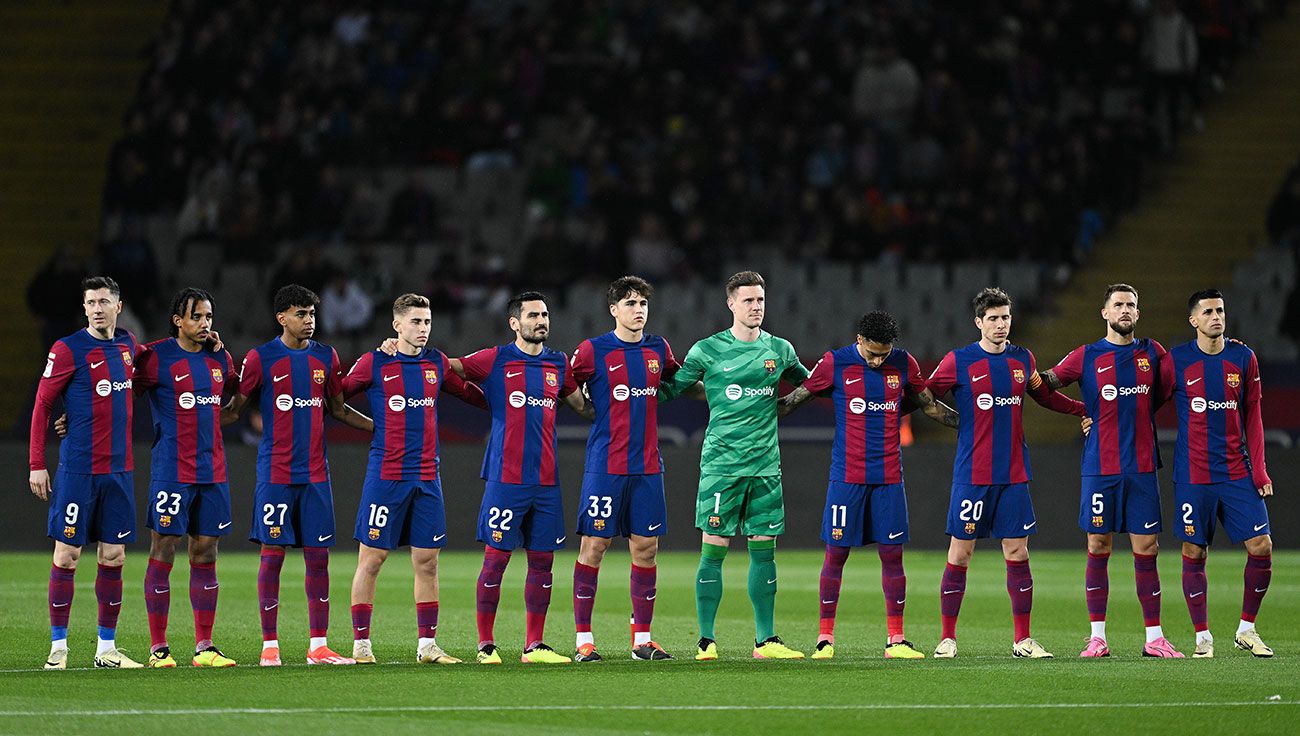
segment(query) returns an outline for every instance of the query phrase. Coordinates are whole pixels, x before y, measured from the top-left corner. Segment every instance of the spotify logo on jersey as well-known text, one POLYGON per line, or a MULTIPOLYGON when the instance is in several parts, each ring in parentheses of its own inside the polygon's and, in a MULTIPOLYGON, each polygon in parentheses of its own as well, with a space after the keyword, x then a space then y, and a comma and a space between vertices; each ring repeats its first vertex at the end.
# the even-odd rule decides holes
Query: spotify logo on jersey
POLYGON ((406 407, 406 400, 404 396, 396 395, 389 397, 387 401, 390 410, 396 412, 402 412, 406 407))
POLYGON ((857 414, 863 414, 866 409, 866 401, 859 397, 854 397, 849 402, 849 408, 852 413, 857 414))
POLYGON ((629 388, 625 385, 620 384, 612 387, 612 395, 615 400, 620 402, 625 401, 629 398, 629 388))
POLYGON ((287 411, 293 408, 293 398, 287 394, 281 394, 276 396, 275 403, 276 408, 281 411, 287 411))
POLYGON ((982 410, 990 410, 993 406, 993 397, 988 393, 977 395, 976 402, 977 407, 982 410))
POLYGON ((95 384, 95 393, 102 397, 108 396, 112 391, 112 382, 106 379, 102 379, 95 384))
POLYGON ((178 405, 183 409, 192 409, 195 405, 195 397, 193 393, 189 392, 184 392, 178 396, 178 405))
POLYGON ((508 402, 511 407, 520 408, 526 404, 527 399, 525 394, 521 391, 514 391, 509 394, 508 398, 508 402))
POLYGON ((743 388, 737 384, 730 384, 725 389, 725 396, 730 400, 734 401, 739 399, 743 394, 743 388))
POLYGON ((1101 389, 1101 395, 1104 400, 1113 401, 1117 398, 1118 393, 1116 387, 1113 385, 1104 385, 1101 389))

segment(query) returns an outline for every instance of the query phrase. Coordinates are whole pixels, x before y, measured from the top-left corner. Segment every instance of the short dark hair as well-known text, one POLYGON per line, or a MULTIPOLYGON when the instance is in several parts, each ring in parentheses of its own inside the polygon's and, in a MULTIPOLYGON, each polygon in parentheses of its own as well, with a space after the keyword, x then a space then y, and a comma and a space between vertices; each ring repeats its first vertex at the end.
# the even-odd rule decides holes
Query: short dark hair
POLYGON ((650 283, 641 277, 630 275, 625 275, 611 282, 607 291, 607 304, 613 305, 635 292, 648 300, 653 294, 654 289, 650 283))
POLYGON ((541 292, 535 291, 525 291, 511 297, 507 305, 507 315, 516 319, 520 318, 522 310, 522 304, 527 301, 545 301, 546 297, 541 292))
POLYGON ((864 314, 858 322, 857 334, 870 341, 885 345, 892 344, 899 336, 899 327, 893 315, 883 310, 876 310, 864 314))
POLYGON ((80 281, 83 297, 86 291, 102 289, 108 289, 113 296, 120 299, 121 295, 120 287, 114 279, 108 276, 89 276, 80 281))
POLYGON ((413 293, 407 293, 401 295, 394 300, 392 309, 394 316, 400 316, 414 308, 430 308, 430 302, 427 298, 421 295, 413 293))
MULTIPOLYGON (((188 316, 199 302, 207 301, 211 306, 213 300, 210 294, 204 290, 193 287, 186 287, 177 293, 173 300, 170 315, 184 318, 188 316)), ((179 327, 169 319, 169 333, 174 337, 179 335, 179 327)))
POLYGON ((982 319, 989 309, 1005 306, 1009 307, 1013 304, 1011 297, 1003 290, 997 287, 985 287, 972 299, 972 305, 975 317, 982 319))
POLYGON ((294 307, 317 307, 320 303, 319 297, 311 290, 297 284, 291 284, 280 288, 276 293, 273 300, 273 309, 276 314, 288 311, 294 307))
POLYGON ((1189 298, 1188 303, 1188 310, 1189 314, 1193 313, 1200 301, 1208 299, 1224 299, 1222 291, 1212 288, 1195 291, 1189 298))
POLYGON ((1106 290, 1103 301, 1103 308, 1107 305, 1111 296, 1117 292, 1124 292, 1131 293, 1135 299, 1139 297, 1136 289, 1130 285, 1122 282, 1109 285, 1106 290))
POLYGON ((765 287, 765 281, 761 274, 755 271, 750 270, 736 273, 727 280, 726 285, 726 290, 728 297, 733 296, 737 289, 746 286, 756 286, 765 287))

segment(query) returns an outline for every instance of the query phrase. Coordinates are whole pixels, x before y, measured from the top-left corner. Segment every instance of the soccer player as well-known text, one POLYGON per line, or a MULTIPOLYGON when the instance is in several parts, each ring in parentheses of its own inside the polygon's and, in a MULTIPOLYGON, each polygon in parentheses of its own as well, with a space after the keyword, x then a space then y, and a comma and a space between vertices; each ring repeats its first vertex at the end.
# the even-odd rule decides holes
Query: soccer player
POLYGON ((365 391, 376 426, 353 537, 359 544, 359 558, 352 584, 353 658, 359 663, 375 663, 370 632, 377 577, 391 550, 409 544, 415 576, 414 592, 418 635, 416 658, 418 663, 453 664, 462 661, 447 654, 436 642, 439 605, 438 552, 446 544, 447 528, 439 471, 437 405, 443 388, 471 405, 486 408, 482 391, 450 371, 445 355, 428 344, 431 326, 430 304, 426 297, 410 293, 399 296, 393 303, 393 327, 398 336, 395 356, 376 349, 361 356, 343 380, 344 394, 349 397, 365 391))
POLYGON ((666 505, 657 431, 657 397, 660 383, 680 368, 665 338, 644 332, 653 287, 637 276, 624 276, 611 283, 607 292, 608 309, 615 322, 614 330, 582 342, 570 360, 574 381, 585 388, 594 409, 594 422, 587 441, 586 460, 577 527, 582 542, 574 569, 575 662, 600 661, 590 628, 600 564, 615 535, 627 536, 631 555, 632 657, 638 660, 664 660, 673 658, 650 637, 656 590, 658 537, 666 533, 666 505))
POLYGON ((151 549, 143 586, 151 639, 150 667, 169 668, 177 666, 166 637, 170 602, 170 576, 179 542, 189 534, 189 590, 195 625, 194 666, 228 667, 237 664, 214 647, 212 635, 219 588, 215 568, 219 538, 228 535, 233 522, 220 420, 223 392, 235 393, 238 380, 232 373, 232 358, 225 349, 212 350, 213 299, 206 291, 186 287, 173 300, 171 319, 173 337, 148 344, 136 364, 135 391, 149 396, 155 435, 153 446, 147 527, 151 529, 151 549))
POLYGON ((1247 553, 1241 619, 1234 639, 1237 648, 1249 651, 1258 658, 1274 655, 1255 629, 1256 616, 1271 579, 1271 540, 1265 498, 1273 495, 1273 486, 1266 467, 1261 409, 1261 387, 1257 359, 1252 350, 1237 341, 1225 340, 1226 316, 1223 294, 1211 288, 1193 293, 1188 302, 1189 322, 1196 330, 1196 339, 1171 349, 1161 362, 1162 389, 1174 398, 1178 419, 1174 475, 1178 536, 1183 542, 1182 585, 1196 635, 1193 657, 1204 658, 1214 656, 1214 642, 1208 626, 1205 562, 1214 533, 1216 518, 1222 522, 1231 541, 1243 544, 1247 553))
POLYGON ((947 353, 930 377, 928 386, 934 396, 940 398, 952 390, 961 417, 946 532, 951 538, 941 589, 942 638, 933 654, 937 658, 951 658, 957 655, 956 624, 966 585, 966 573, 977 539, 992 536, 1001 539, 1007 570, 1007 588, 1011 599, 1014 627, 1013 656, 1045 659, 1053 655, 1029 635, 1033 582, 1029 564, 1028 536, 1035 531, 1036 522, 1029 493, 1030 465, 1022 424, 1022 405, 1025 394, 1051 410, 1086 417, 1083 403, 1051 390, 1037 373, 1032 352, 1008 342, 1012 321, 1010 297, 999 288, 984 288, 973 300, 974 323, 981 333, 980 341, 947 353))
POLYGON ((789 342, 760 329, 765 315, 765 281, 757 271, 741 271, 726 282, 727 305, 733 316, 732 326, 692 345, 681 367, 668 383, 668 396, 679 394, 702 380, 710 411, 703 448, 697 502, 696 527, 702 531, 702 552, 696 580, 696 607, 700 632, 696 660, 716 660, 718 655, 714 627, 722 592, 722 566, 732 537, 740 533, 748 538, 749 560, 748 589, 757 626, 753 658, 802 659, 804 653, 788 648, 774 632, 774 613, 777 577, 775 559, 776 537, 784 532, 785 525, 777 426, 777 386, 782 379, 800 384, 810 375, 789 342))
POLYGON ((499 665, 502 660, 493 634, 501 582, 513 550, 521 545, 527 550, 528 571, 525 583, 526 633, 522 662, 552 664, 572 661, 544 643, 545 616, 550 602, 554 551, 562 548, 566 537, 556 457, 556 413, 561 400, 579 413, 589 415, 585 399, 576 386, 565 355, 544 345, 549 332, 549 313, 544 295, 530 290, 512 297, 507 306, 508 321, 516 339, 511 343, 478 351, 463 358, 449 360, 450 368, 462 377, 481 386, 493 419, 481 474, 486 484, 478 521, 477 540, 485 544, 485 556, 477 587, 478 663, 499 665))
POLYGON ((1160 622, 1160 582, 1156 563, 1161 519, 1157 472, 1160 462, 1153 419, 1161 397, 1160 364, 1166 351, 1157 341, 1133 336, 1140 316, 1137 290, 1126 283, 1108 285, 1100 315, 1107 325, 1105 337, 1090 345, 1080 346, 1063 358, 1054 368, 1041 372, 1042 378, 1053 390, 1078 381, 1087 413, 1095 422, 1086 439, 1082 456, 1082 487, 1079 524, 1087 536, 1088 557, 1085 572, 1085 595, 1091 626, 1090 637, 1080 656, 1085 658, 1110 656, 1105 629, 1109 587, 1107 568, 1115 532, 1128 533, 1133 551, 1137 593, 1146 628, 1143 657, 1183 658, 1163 634, 1160 622))
POLYGON ((280 288, 272 302, 282 335, 249 351, 242 362, 238 392, 222 411, 222 423, 234 422, 253 396, 258 394, 263 430, 258 455, 253 527, 249 540, 261 544, 258 591, 263 640, 260 666, 281 666, 277 629, 280 577, 287 545, 304 548, 310 637, 307 664, 351 665, 356 661, 333 652, 327 645, 329 606, 329 548, 335 544, 335 523, 323 425, 325 412, 349 426, 368 432, 373 431, 373 422, 344 402, 339 358, 334 348, 312 340, 319 298, 310 290, 295 284, 280 288))
POLYGON ((906 584, 902 550, 910 535, 902 470, 899 427, 906 399, 921 407, 927 415, 948 427, 958 428, 960 419, 954 410, 933 399, 915 359, 903 349, 894 347, 900 331, 891 313, 873 310, 859 319, 856 342, 825 354, 802 385, 780 399, 782 416, 818 395, 830 395, 834 404, 836 424, 821 537, 826 546, 819 587, 821 606, 819 639, 812 659, 831 659, 834 655, 834 628, 843 570, 851 549, 875 543, 881 562, 888 634, 884 652, 886 658, 920 659, 924 656, 905 638, 903 624, 906 584))
POLYGON ((67 630, 74 589, 74 574, 84 545, 96 542, 98 567, 95 589, 98 606, 98 641, 94 665, 100 668, 143 668, 117 648, 114 636, 122 602, 122 569, 125 559, 125 544, 135 540, 135 513, 131 432, 134 367, 139 350, 134 335, 115 326, 122 309, 120 286, 110 277, 91 276, 81 282, 84 311, 88 321, 87 328, 59 340, 51 348, 39 385, 31 423, 29 453, 29 487, 37 499, 50 501, 47 534, 55 542, 48 591, 52 643, 45 669, 66 669, 68 653, 67 630), (53 406, 62 397, 67 414, 68 438, 60 446, 58 471, 52 484, 46 464, 45 441, 53 406))

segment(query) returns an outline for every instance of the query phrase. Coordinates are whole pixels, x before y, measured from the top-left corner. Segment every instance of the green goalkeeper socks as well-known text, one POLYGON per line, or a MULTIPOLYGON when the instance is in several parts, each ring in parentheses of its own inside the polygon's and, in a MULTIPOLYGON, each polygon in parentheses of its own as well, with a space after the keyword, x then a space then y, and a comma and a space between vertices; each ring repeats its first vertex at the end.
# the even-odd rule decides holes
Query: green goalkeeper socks
POLYGON ((775 560, 776 541, 774 540, 749 541, 748 545, 750 560, 748 579, 748 591, 754 612, 756 631, 756 642, 762 642, 774 636, 774 612, 777 587, 776 582, 777 578, 775 560))
POLYGON ((702 544, 701 556, 696 579, 696 607, 701 638, 715 639, 714 626, 723 591, 722 574, 722 565, 727 553, 727 547, 706 543, 702 544))

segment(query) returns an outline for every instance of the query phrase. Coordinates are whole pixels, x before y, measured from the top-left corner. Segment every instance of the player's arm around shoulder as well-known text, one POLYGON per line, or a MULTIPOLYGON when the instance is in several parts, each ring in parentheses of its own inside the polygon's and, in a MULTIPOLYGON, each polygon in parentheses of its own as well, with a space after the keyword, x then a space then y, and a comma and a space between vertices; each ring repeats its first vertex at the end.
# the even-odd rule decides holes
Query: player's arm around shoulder
POLYGON ((827 351, 813 368, 808 377, 798 386, 778 399, 778 417, 783 417, 789 414, 818 395, 829 391, 832 387, 835 368, 833 352, 827 351))
POLYGON ((658 397, 661 402, 669 401, 679 396, 695 399, 705 399, 706 396, 702 381, 711 364, 711 360, 702 346, 705 341, 699 341, 692 346, 681 364, 666 380, 661 382, 658 397))

